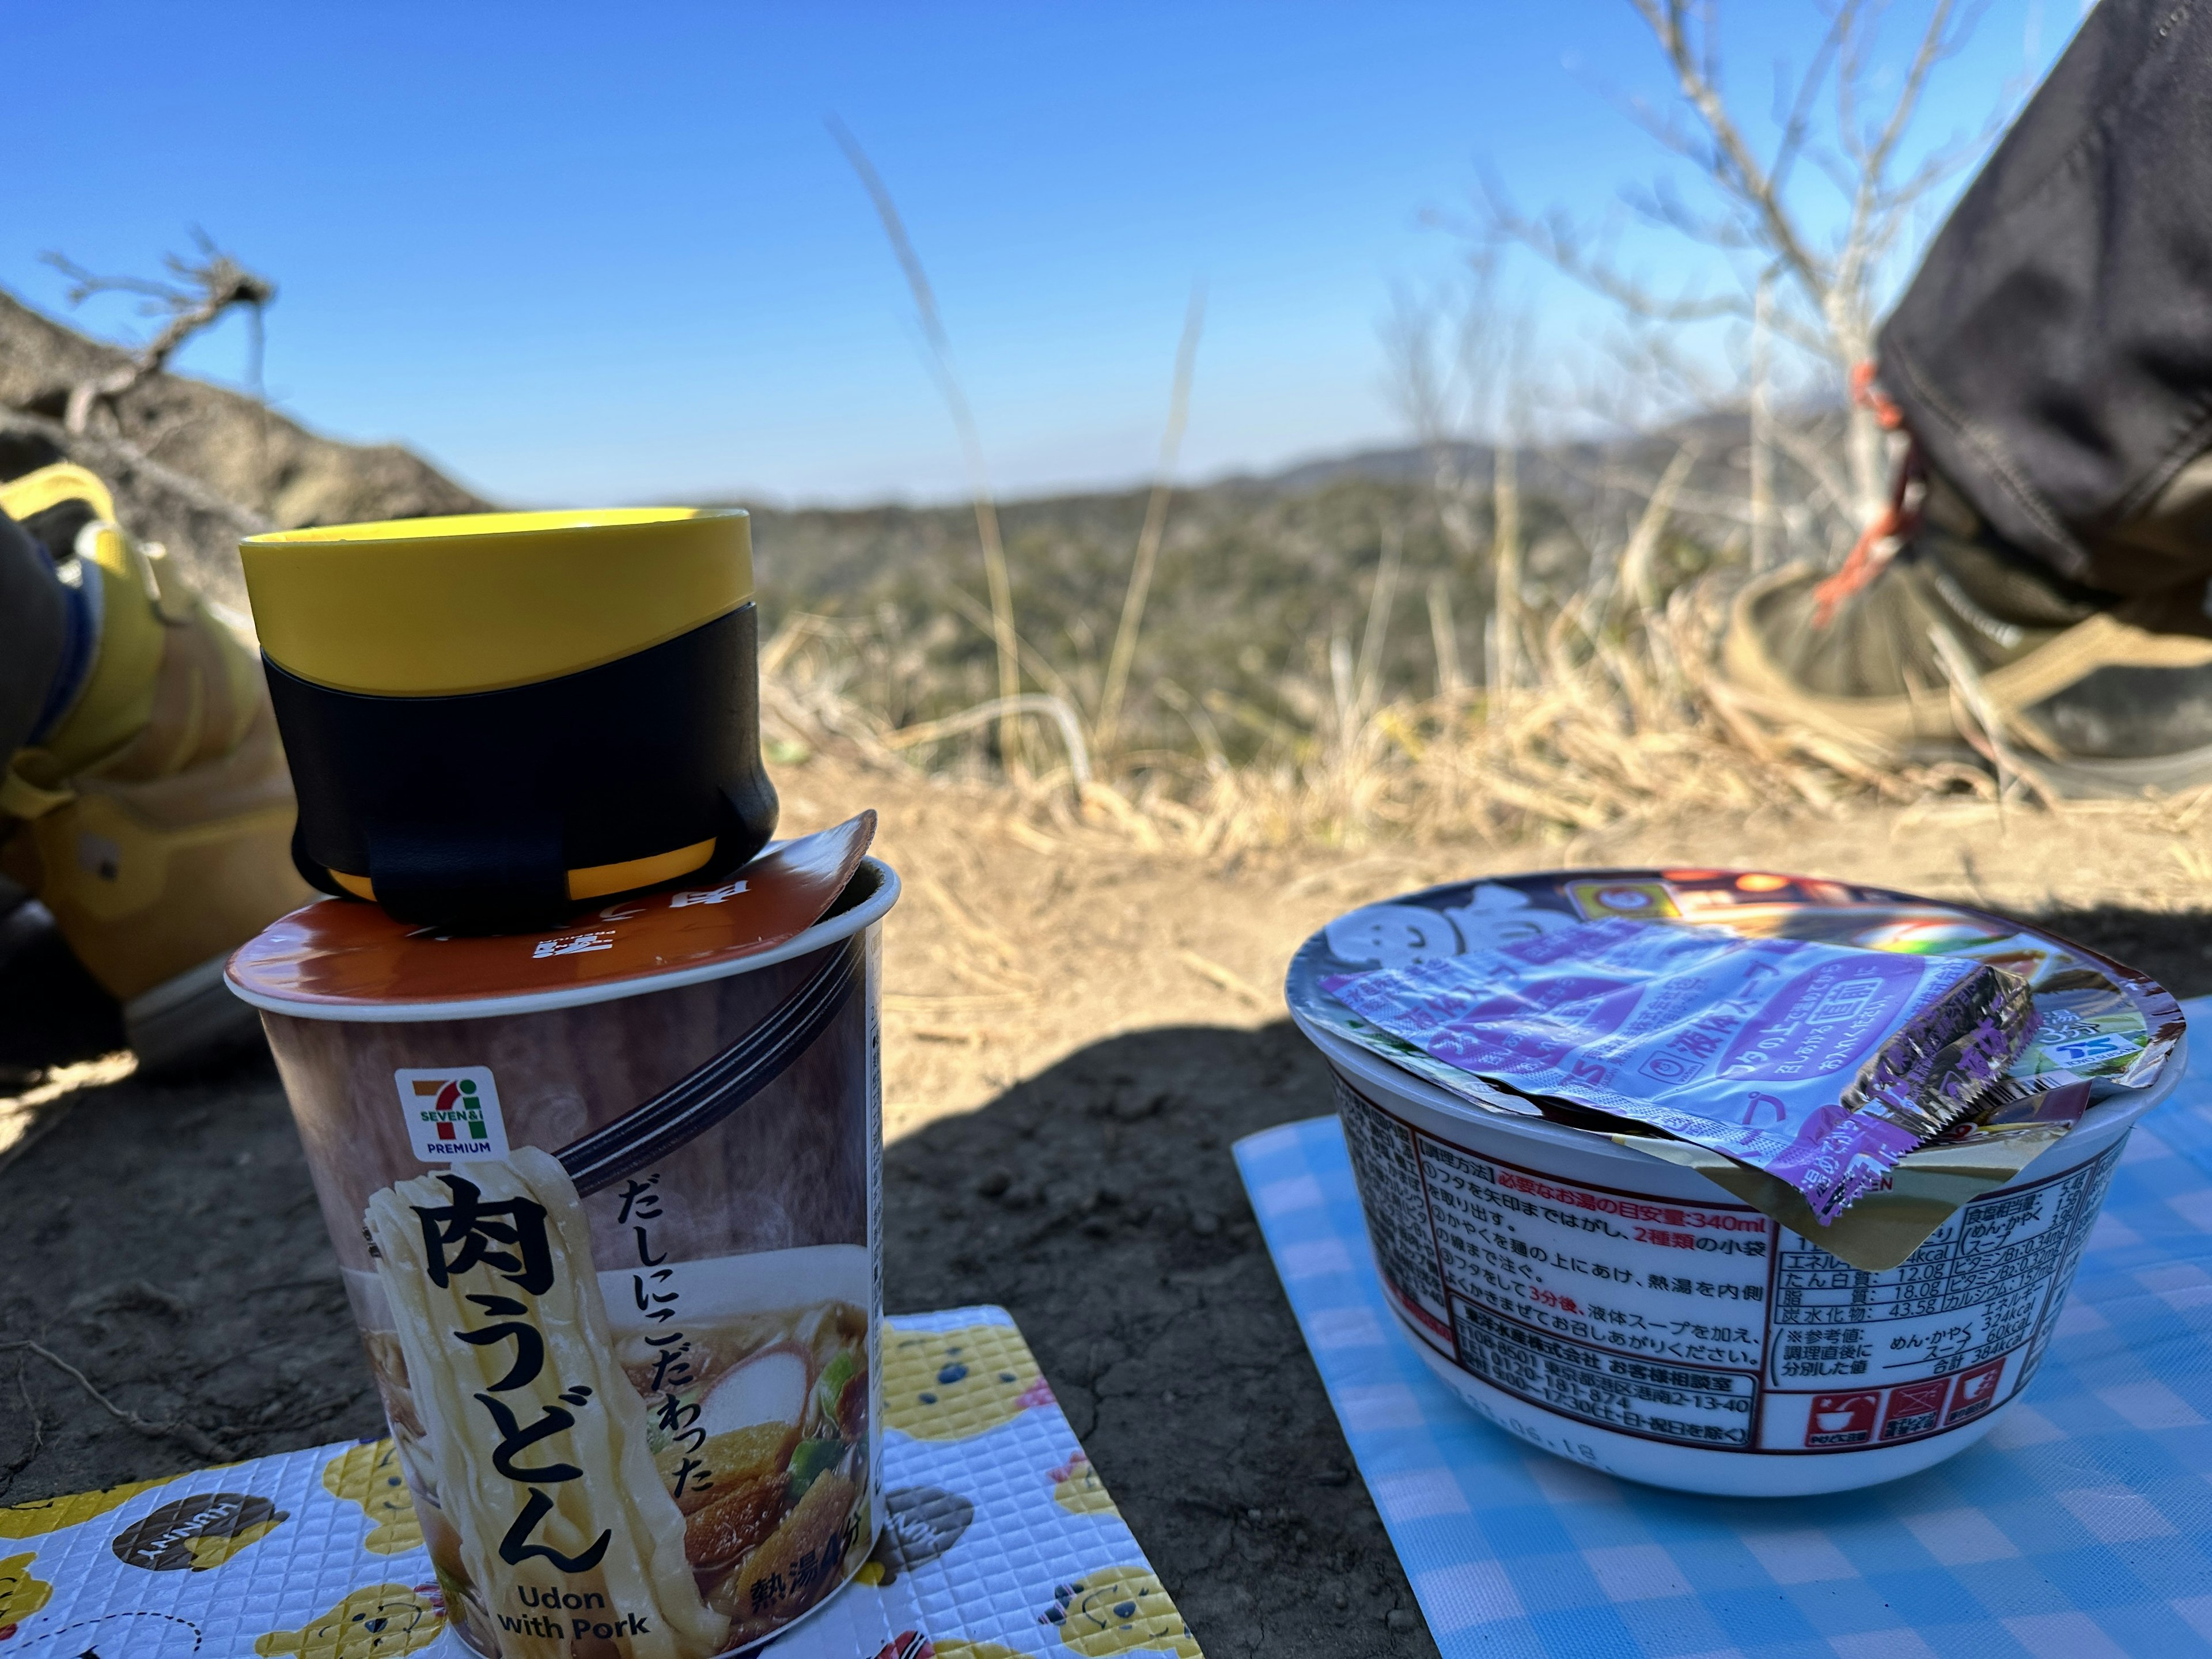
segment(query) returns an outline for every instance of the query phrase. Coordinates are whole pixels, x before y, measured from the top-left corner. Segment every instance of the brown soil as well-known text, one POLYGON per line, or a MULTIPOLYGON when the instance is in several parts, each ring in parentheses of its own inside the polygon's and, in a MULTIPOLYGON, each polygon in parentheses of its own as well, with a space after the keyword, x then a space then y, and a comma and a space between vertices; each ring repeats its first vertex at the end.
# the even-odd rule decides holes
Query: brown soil
MULTIPOLYGON (((880 849, 908 884, 888 933, 886 1025, 888 1298, 894 1310, 995 1301, 1015 1313, 1088 1450, 1209 1652, 1326 1657, 1434 1651, 1290 1317, 1236 1176, 1230 1146, 1241 1134, 1328 1109, 1322 1069, 1282 1016, 1277 986, 1297 942, 1333 913, 1396 890, 1492 869, 1652 862, 1765 866, 1876 882, 2039 916, 2194 994, 2212 988, 2212 836, 2168 809, 2026 812, 1856 811, 1830 818, 1763 810, 1729 823, 1658 823, 1553 846, 1315 848, 1206 862, 1136 851, 1105 829, 1042 830, 1016 820, 1004 797, 816 762, 783 773, 787 829, 814 828, 866 804, 885 815, 880 849)), ((266 1063, 167 1088, 126 1079, 63 1095, 67 1111, 0 1179, 0 1503, 378 1431, 377 1412, 281 1093, 266 1063)), ((63 1018, 55 964, 34 950, 0 972, 0 1066, 79 1057, 113 1039, 97 1018, 63 1018)))

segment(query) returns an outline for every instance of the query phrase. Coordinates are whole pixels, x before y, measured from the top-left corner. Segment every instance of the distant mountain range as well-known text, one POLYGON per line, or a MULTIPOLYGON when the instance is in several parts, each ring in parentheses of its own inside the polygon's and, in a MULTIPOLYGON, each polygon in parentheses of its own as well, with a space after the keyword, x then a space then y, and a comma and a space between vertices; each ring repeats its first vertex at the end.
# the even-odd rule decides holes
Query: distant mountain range
MULTIPOLYGON (((204 592, 242 608, 234 543, 243 525, 295 526, 483 509, 489 505, 401 446, 357 446, 325 437, 234 391, 181 375, 151 376, 120 399, 110 434, 70 441, 57 422, 70 387, 125 362, 125 354, 0 293, 0 477, 72 453, 109 476, 134 530, 167 544, 204 592)), ((1271 535, 1332 569, 1376 544, 1378 513, 1407 525, 1408 567, 1439 570, 1450 562, 1432 542, 1435 455, 1407 445, 1307 459, 1270 471, 1176 486, 1166 559, 1238 557, 1297 582, 1261 546, 1271 535)), ((1622 539, 1660 471, 1686 441, 1698 452, 1674 518, 1681 532, 1715 546, 1741 532, 1747 428, 1741 413, 1702 417, 1653 434, 1528 452, 1520 478, 1535 579, 1564 580, 1595 545, 1622 539)), ((895 587, 909 617, 930 608, 915 583, 972 573, 974 522, 964 502, 829 508, 744 503, 754 510, 765 591, 803 606, 881 604, 895 587)), ((1011 499, 1000 504, 1010 550, 1021 552, 1045 611, 1066 614, 1077 624, 1109 598, 1125 571, 1149 486, 1011 499)), ((1495 459, 1487 446, 1468 443, 1449 451, 1479 500, 1495 459)))

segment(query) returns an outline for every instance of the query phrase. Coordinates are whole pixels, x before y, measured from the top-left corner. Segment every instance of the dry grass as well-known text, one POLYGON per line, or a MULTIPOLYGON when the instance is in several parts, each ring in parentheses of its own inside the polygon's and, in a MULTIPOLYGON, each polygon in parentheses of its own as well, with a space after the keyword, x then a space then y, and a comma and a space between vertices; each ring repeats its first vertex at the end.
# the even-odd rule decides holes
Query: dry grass
MULTIPOLYGON (((1156 678, 1145 692, 1188 725, 1188 746, 1132 748, 1124 735, 1125 702, 1165 526, 1204 306, 1194 291, 1178 350, 1159 462, 1116 617, 1079 605, 1063 630, 1084 660, 1060 666, 1019 630, 1012 568, 989 487, 981 439, 921 259, 885 183, 852 134, 833 117, 829 126, 869 193, 904 276, 966 459, 990 602, 988 617, 940 573, 930 609, 937 623, 957 610, 992 637, 996 696, 962 696, 887 605, 874 625, 801 612, 787 619, 763 654, 763 710, 772 757, 834 744, 869 765, 992 773, 1019 801, 1035 831, 1101 828, 1147 849, 1209 854, 1308 845, 1343 848, 1387 837, 1520 840, 1540 830, 1595 831, 1654 810, 1742 809, 1786 799, 1826 813, 1853 793, 1899 800, 1964 791, 2003 803, 2009 788, 2037 781, 1988 727, 1995 776, 1966 765, 1908 768, 1769 716, 1717 681, 1711 667, 1720 593, 1710 579, 1663 592, 1660 554, 1699 447, 1685 441, 1655 479, 1625 540, 1589 550, 1581 586, 1547 613, 1523 596, 1519 463, 1513 442, 1495 448, 1488 547, 1478 545, 1473 500, 1447 437, 1445 383, 1433 374, 1433 316, 1412 323, 1399 371, 1408 406, 1437 459, 1433 507, 1464 565, 1481 562, 1492 600, 1484 692, 1464 688, 1443 574, 1428 586, 1435 696, 1384 696, 1386 636, 1403 568, 1405 516, 1384 514, 1358 650, 1339 631, 1309 674, 1285 670, 1264 708, 1225 684, 1192 686, 1156 678), (1242 727, 1233 762, 1216 720, 1242 727)), ((1856 410, 1845 417, 1866 441, 1858 489, 1812 485, 1832 507, 1871 495, 1881 434, 1856 410)), ((1461 369, 1475 368, 1498 322, 1479 295, 1459 329, 1461 369)), ((1924 69, 1948 47, 1941 7, 1893 121, 1909 122, 1924 69)), ((1856 300, 1863 251, 1833 274, 1793 267, 1808 288, 1856 300)), ((1753 230, 1789 251, 1801 244, 1772 191, 1762 193, 1753 230)), ((1863 194, 1853 238, 1881 238, 1864 210, 1887 199, 1863 194)), ((1861 161, 1879 187, 1893 137, 1861 161)), ((1668 54, 1686 64, 1680 27, 1660 28, 1668 54)), ((1853 333, 1840 360, 1846 368, 1869 354, 1853 333)), ((1850 306, 1820 307, 1832 328, 1850 306)), ((1716 140, 1735 144, 1723 117, 1716 140)))
MULTIPOLYGON (((1421 699, 1384 697, 1342 639, 1334 642, 1328 683, 1285 683, 1279 706, 1307 713, 1299 721, 1241 708, 1222 694, 1155 687, 1186 710, 1192 738, 1185 751, 1108 747, 1064 680, 1018 698, 1031 754, 1056 754, 1059 763, 1030 777, 998 770, 987 744, 1005 708, 997 699, 951 719, 900 726, 860 694, 883 647, 845 624, 806 615, 788 619, 764 651, 764 708, 770 742, 787 754, 828 747, 874 767, 987 777, 1002 783, 1031 835, 1102 832, 1145 849, 1206 854, 1311 844, 1346 848, 1393 842, 1509 844, 1539 836, 1601 830, 1654 816, 1781 806, 1828 817, 1865 802, 1935 808, 1947 802, 2033 807, 2021 781, 2002 790, 1994 769, 1957 762, 1911 765, 1790 721, 1719 679, 1713 666, 1727 591, 1726 576, 1681 586, 1653 611, 1626 611, 1595 586, 1530 623, 1521 643, 1522 684, 1491 691, 1455 690, 1421 699), (1214 733, 1213 718, 1249 714, 1269 726, 1257 757, 1232 763, 1214 733)), ((2158 806, 2185 832, 2205 805, 2193 798, 2158 806)), ((1377 571, 1376 600, 1387 608, 1386 571, 1377 571)), ((1370 635, 1358 655, 1370 663, 1379 645, 1370 635)))

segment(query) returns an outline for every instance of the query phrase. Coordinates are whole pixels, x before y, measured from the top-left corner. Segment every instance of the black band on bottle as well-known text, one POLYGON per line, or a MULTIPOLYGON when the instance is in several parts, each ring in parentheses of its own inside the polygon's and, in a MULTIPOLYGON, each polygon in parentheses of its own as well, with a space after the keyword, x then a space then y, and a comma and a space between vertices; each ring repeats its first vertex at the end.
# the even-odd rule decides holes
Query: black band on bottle
POLYGON ((597 667, 509 690, 447 696, 380 696, 335 690, 298 678, 264 657, 270 688, 300 802, 294 859, 309 882, 328 893, 342 891, 329 871, 368 877, 381 906, 398 919, 474 931, 500 931, 550 923, 568 912, 568 872, 661 855, 712 837, 717 844, 702 877, 747 860, 773 833, 778 804, 759 758, 757 612, 750 602, 675 639, 597 667))

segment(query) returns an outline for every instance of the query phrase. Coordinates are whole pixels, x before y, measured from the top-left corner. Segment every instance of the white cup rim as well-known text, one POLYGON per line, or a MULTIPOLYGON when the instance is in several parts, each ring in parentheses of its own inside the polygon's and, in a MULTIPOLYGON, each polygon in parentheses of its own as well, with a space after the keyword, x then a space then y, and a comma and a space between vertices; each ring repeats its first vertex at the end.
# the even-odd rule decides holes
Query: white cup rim
POLYGON ((354 1024, 410 1024, 500 1018, 631 998, 732 976, 806 956, 873 926, 887 913, 900 895, 900 882, 893 868, 874 857, 865 857, 853 879, 873 875, 876 889, 857 905, 822 920, 781 944, 765 950, 696 965, 602 982, 562 987, 522 994, 425 1001, 341 1005, 285 1000, 241 987, 234 978, 225 981, 233 994, 264 1011, 294 1018, 354 1024))

